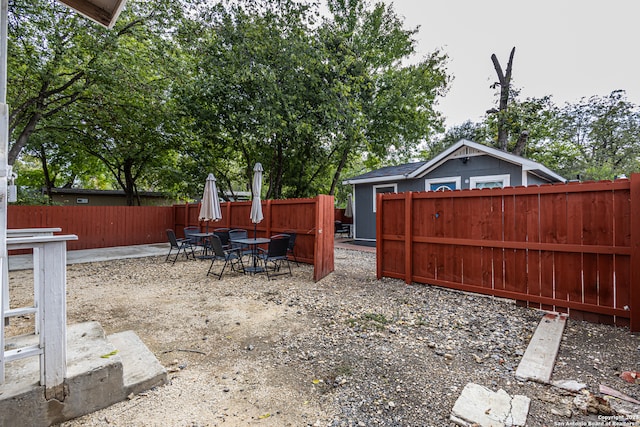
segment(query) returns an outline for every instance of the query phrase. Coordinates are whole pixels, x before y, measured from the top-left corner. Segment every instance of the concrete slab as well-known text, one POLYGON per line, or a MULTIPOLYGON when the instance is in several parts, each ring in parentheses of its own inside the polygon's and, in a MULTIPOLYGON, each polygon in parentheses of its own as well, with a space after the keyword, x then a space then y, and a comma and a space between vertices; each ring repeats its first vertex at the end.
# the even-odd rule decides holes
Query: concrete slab
POLYGON ((124 372, 123 381, 126 394, 137 394, 155 387, 163 385, 168 382, 167 372, 154 355, 133 331, 126 331, 114 334, 108 336, 108 340, 114 345, 123 361, 124 372))
POLYGON ((463 427, 492 427, 525 426, 531 400, 526 396, 518 395, 512 397, 502 389, 494 392, 487 388, 473 383, 468 383, 455 403, 449 420, 463 427))
MULTIPOLYGON (((67 264, 85 263, 90 262, 106 261, 116 259, 136 258, 154 256, 166 256, 169 250, 169 243, 156 243, 158 244, 138 245, 100 248, 70 251, 67 252, 67 264)), ((33 258, 31 254, 24 254, 22 255, 15 255, 9 256, 9 271, 29 269, 33 269, 33 258)))
POLYGON ((566 314, 552 314, 548 313, 544 315, 539 324, 516 371, 516 378, 523 381, 530 380, 545 383, 549 383, 552 374, 566 322, 567 317, 566 314))
MULTIPOLYGON (((123 400, 131 393, 143 391, 147 385, 151 387, 166 383, 166 375, 157 374, 159 363, 139 339, 134 339, 130 333, 124 334, 127 349, 121 352, 107 338, 101 326, 96 321, 67 326, 67 373, 64 384, 64 401, 54 399, 46 400, 44 387, 39 385, 39 357, 33 357, 8 363, 6 367, 6 383, 0 386, 0 426, 47 426, 84 415, 106 407, 123 400), (153 377, 148 378, 135 367, 131 368, 123 366, 131 360, 129 350, 139 355, 138 359, 139 363, 148 363, 153 366, 153 377), (127 385, 124 381, 125 371, 129 372, 127 385)), ((7 339, 9 345, 14 347, 37 343, 37 337, 32 335, 7 339)), ((116 338, 121 347, 125 346, 116 338)))

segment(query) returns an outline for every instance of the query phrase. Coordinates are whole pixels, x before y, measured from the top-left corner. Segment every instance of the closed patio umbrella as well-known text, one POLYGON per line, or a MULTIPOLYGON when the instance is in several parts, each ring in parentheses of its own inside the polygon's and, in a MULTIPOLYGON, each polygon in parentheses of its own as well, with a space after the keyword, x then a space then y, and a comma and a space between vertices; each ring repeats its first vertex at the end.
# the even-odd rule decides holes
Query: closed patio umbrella
POLYGON ((352 194, 348 194, 348 197, 346 206, 344 216, 349 218, 353 217, 352 194))
POLYGON ((256 163, 254 167, 254 175, 253 179, 252 188, 253 197, 250 218, 254 225, 254 238, 258 237, 257 236, 257 224, 263 220, 262 206, 260 197, 261 193, 262 181, 262 176, 263 168, 261 163, 256 163))
POLYGON ((216 180, 213 174, 211 172, 207 178, 205 185, 199 216, 199 221, 207 221, 207 231, 208 233, 209 221, 217 221, 222 219, 222 215, 219 198, 217 192, 216 180))

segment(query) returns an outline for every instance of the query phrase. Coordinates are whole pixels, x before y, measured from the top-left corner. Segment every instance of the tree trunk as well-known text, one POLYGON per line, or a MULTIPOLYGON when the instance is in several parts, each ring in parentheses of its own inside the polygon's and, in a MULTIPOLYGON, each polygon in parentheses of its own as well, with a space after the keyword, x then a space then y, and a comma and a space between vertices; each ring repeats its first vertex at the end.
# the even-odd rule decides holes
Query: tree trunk
POLYGON ((135 196, 135 182, 132 171, 132 166, 131 162, 127 161, 124 164, 123 170, 125 177, 125 182, 124 189, 126 197, 127 202, 127 206, 134 206, 135 196))
POLYGON ((335 191, 338 183, 340 179, 341 173, 346 164, 348 156, 350 152, 349 145, 347 145, 343 151, 341 158, 333 178, 330 190, 329 195, 335 195, 335 191))
POLYGON ((512 151, 512 154, 516 155, 521 156, 524 151, 528 139, 529 133, 529 132, 525 130, 523 131, 522 131, 519 137, 515 147, 512 151))
POLYGON ((38 113, 34 113, 30 118, 26 126, 25 126, 14 144, 12 145, 7 157, 7 161, 9 165, 13 165, 20 153, 23 148, 27 143, 31 135, 35 130, 38 123, 42 117, 42 114, 38 113))
POLYGON ((492 54, 491 58, 498 77, 501 90, 500 95, 498 117, 498 147, 505 152, 507 149, 508 138, 507 115, 507 109, 509 98, 513 59, 515 51, 515 47, 513 47, 511 51, 505 74, 503 72, 499 62, 495 54, 492 54))
POLYGON ((48 167, 47 158, 44 146, 40 146, 40 158, 46 187, 46 191, 48 198, 50 204, 52 200, 52 193, 53 183, 50 176, 48 167))

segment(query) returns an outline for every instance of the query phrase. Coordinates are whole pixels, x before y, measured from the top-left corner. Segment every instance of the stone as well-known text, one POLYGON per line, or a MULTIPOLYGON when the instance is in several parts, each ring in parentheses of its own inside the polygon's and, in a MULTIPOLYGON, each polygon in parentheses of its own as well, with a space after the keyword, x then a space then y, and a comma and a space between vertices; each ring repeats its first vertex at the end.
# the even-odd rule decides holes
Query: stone
POLYGON ((558 380, 550 382, 553 386, 561 389, 573 392, 578 392, 583 389, 587 387, 587 385, 579 382, 575 380, 558 380))
POLYGON ((512 397, 501 388, 496 392, 477 384, 468 383, 455 403, 451 413, 450 420, 459 425, 465 427, 477 426, 482 427, 492 427, 525 426, 531 400, 527 396, 517 395, 512 397))

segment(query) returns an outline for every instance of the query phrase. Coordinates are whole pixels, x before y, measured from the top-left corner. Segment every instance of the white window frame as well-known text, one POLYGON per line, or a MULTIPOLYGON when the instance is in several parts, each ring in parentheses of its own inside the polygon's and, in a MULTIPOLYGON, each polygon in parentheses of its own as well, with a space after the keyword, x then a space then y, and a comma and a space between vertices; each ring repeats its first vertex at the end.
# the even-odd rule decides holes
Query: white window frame
POLYGON ((500 175, 494 175, 480 176, 470 177, 469 186, 470 189, 476 189, 478 183, 490 181, 502 181, 503 185, 502 188, 510 186, 510 174, 502 174, 500 175))
POLYGON ((397 193, 397 183, 394 183, 390 184, 386 184, 374 185, 372 186, 373 198, 373 203, 372 205, 374 214, 376 211, 376 204, 377 194, 378 194, 376 190, 379 188, 384 188, 393 187, 393 193, 397 193))
POLYGON ((461 178, 462 177, 459 176, 455 177, 436 178, 430 179, 425 179, 425 190, 428 191, 432 191, 431 188, 431 184, 447 183, 454 182, 455 182, 455 189, 457 190, 461 189, 461 178))

